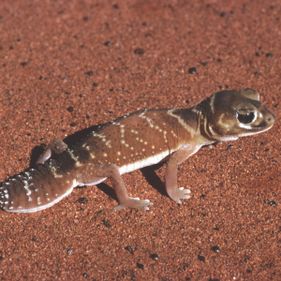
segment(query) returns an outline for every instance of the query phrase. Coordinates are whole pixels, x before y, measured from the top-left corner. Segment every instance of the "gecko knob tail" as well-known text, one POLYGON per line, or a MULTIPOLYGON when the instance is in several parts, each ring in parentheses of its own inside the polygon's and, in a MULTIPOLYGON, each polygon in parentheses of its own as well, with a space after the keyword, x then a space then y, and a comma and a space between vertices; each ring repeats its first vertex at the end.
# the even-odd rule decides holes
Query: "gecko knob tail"
POLYGON ((28 213, 39 211, 51 207, 69 194, 70 194, 74 187, 77 185, 75 181, 62 176, 56 178, 51 172, 46 165, 39 165, 8 179, 0 185, 0 207, 1 209, 9 212, 28 213))

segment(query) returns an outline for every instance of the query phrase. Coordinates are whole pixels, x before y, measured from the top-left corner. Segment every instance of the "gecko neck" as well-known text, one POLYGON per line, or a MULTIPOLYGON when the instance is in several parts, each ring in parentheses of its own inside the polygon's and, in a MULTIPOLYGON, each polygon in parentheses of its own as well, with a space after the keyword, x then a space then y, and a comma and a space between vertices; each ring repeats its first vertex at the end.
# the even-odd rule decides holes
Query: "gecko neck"
POLYGON ((222 141, 222 136, 216 133, 214 127, 211 122, 212 110, 210 105, 210 101, 209 98, 198 105, 192 108, 192 111, 196 113, 197 115, 197 120, 198 126, 197 130, 198 134, 200 134, 201 137, 206 140, 206 144, 211 144, 217 142, 222 141))

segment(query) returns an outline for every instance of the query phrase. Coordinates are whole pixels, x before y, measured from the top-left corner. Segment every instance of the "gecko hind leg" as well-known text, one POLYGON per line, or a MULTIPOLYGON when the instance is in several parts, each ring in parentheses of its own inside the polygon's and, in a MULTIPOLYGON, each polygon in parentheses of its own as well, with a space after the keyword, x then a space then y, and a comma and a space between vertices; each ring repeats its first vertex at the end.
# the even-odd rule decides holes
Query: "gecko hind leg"
POLYGON ((113 164, 103 165, 97 165, 89 164, 83 167, 83 172, 78 172, 77 179, 78 182, 84 182, 82 183, 92 182, 95 178, 99 179, 100 178, 111 178, 113 187, 116 194, 119 205, 113 209, 118 210, 128 207, 132 208, 148 210, 152 203, 148 200, 143 200, 136 198, 129 197, 125 184, 120 174, 119 170, 117 166, 113 164))
POLYGON ((43 164, 51 157, 53 153, 59 154, 65 151, 68 147, 66 143, 60 139, 56 139, 52 141, 51 141, 49 145, 47 146, 45 150, 39 157, 36 162, 36 164, 43 164))

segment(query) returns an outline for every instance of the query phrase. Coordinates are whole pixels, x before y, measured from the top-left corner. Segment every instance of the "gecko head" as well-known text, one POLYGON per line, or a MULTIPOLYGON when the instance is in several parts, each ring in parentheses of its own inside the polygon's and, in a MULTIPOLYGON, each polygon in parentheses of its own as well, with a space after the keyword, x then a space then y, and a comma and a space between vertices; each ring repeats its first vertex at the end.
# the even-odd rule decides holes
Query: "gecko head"
POLYGON ((219 141, 235 140, 240 137, 257 134, 265 131, 269 129, 273 126, 275 119, 274 115, 260 102, 260 96, 258 92, 252 89, 247 88, 238 91, 234 90, 227 90, 215 93, 206 102, 208 103, 201 102, 201 111, 206 120, 204 122, 205 134, 219 141))

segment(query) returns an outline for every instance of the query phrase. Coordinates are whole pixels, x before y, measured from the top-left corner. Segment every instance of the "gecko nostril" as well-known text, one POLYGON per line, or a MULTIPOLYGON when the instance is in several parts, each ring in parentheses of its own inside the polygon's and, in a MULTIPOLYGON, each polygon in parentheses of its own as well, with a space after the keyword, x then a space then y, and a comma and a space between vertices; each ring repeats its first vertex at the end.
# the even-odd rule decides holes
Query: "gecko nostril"
POLYGON ((273 123, 274 121, 274 117, 272 116, 268 116, 266 119, 267 122, 269 123, 273 123))

